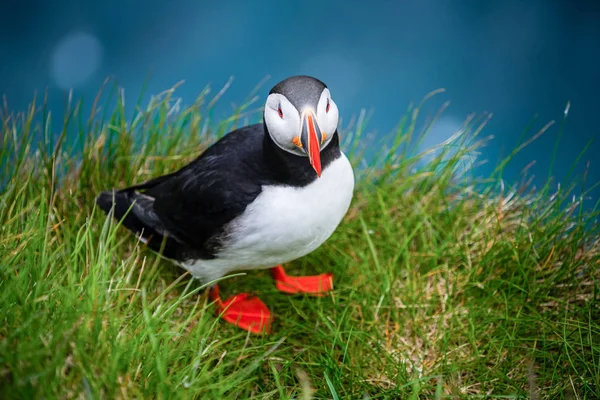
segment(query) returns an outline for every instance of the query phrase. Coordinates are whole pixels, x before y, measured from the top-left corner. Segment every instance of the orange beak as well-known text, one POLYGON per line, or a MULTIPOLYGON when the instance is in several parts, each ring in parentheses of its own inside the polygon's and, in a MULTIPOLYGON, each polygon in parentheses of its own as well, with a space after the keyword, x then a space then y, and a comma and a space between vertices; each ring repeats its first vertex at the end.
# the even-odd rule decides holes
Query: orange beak
POLYGON ((321 175, 321 160, 320 155, 321 133, 316 120, 314 113, 311 111, 306 111, 302 127, 301 137, 300 137, 303 147, 307 153, 311 165, 319 178, 321 175))

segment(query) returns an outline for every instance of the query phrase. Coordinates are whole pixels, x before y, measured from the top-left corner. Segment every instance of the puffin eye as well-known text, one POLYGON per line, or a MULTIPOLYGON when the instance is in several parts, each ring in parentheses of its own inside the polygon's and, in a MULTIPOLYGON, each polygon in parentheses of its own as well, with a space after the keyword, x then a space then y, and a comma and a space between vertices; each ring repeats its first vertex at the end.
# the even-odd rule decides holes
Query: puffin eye
POLYGON ((278 108, 278 114, 281 119, 283 119, 283 112, 281 108, 281 105, 279 105, 278 108))
POLYGON ((328 97, 327 102, 326 109, 326 113, 328 113, 330 109, 330 101, 328 97))

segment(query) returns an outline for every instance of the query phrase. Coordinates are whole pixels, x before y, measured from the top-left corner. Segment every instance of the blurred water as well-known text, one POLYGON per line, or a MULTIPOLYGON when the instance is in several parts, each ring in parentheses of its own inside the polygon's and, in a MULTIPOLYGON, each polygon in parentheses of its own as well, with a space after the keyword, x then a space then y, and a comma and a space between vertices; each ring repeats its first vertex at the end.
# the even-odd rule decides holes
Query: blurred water
MULTIPOLYGON (((91 99, 106 76, 114 76, 132 99, 136 98, 149 74, 148 94, 156 93, 185 78, 186 83, 176 92, 189 104, 208 82, 221 87, 232 74, 236 79, 217 112, 227 115, 230 102, 240 102, 263 77, 272 76, 260 93, 263 97, 272 84, 292 74, 311 74, 328 83, 346 121, 363 108, 375 110, 369 126, 383 135, 393 129, 411 101, 418 101, 430 91, 444 86, 447 91, 440 100, 450 99, 453 103, 426 144, 434 144, 450 136, 470 112, 490 111, 495 115, 484 133, 497 137, 482 155, 492 161, 477 172, 486 174, 499 156, 508 154, 531 119, 537 114, 534 131, 552 119, 561 119, 567 100, 572 104, 562 141, 556 179, 562 180, 584 146, 599 133, 596 117, 600 107, 600 1, 516 0, 436 0, 359 2, 343 1, 230 1, 226 2, 131 0, 91 2, 77 0, 33 1, 12 1, 3 2, 0 14, 0 93, 6 94, 12 109, 24 108, 35 90, 51 89, 51 108, 61 109, 63 89, 71 87, 91 99)), ((520 170, 532 160, 538 160, 532 171, 539 177, 538 186, 546 177, 558 132, 557 125, 533 145, 523 151, 505 173, 508 180, 518 180, 520 170)), ((600 143, 594 142, 582 161, 591 160, 588 182, 600 181, 597 157, 600 152, 600 143)), ((600 198, 600 191, 594 191, 594 199, 600 198)), ((583 173, 583 161, 576 172, 583 173)))

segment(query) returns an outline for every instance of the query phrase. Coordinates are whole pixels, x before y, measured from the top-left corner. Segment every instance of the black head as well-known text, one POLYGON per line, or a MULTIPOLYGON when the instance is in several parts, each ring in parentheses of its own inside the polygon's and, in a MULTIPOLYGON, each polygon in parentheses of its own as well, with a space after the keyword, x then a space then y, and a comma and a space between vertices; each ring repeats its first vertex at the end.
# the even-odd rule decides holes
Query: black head
POLYGON ((320 150, 327 146, 337 129, 338 119, 338 110, 326 85, 318 79, 307 76, 293 76, 280 82, 272 88, 267 99, 265 107, 264 118, 267 129, 272 139, 281 149, 294 154, 307 157, 319 177, 321 173, 320 150))
POLYGON ((299 111, 305 107, 310 106, 316 109, 321 94, 327 87, 323 82, 315 78, 308 76, 292 76, 280 82, 272 88, 269 94, 277 93, 285 96, 299 111))

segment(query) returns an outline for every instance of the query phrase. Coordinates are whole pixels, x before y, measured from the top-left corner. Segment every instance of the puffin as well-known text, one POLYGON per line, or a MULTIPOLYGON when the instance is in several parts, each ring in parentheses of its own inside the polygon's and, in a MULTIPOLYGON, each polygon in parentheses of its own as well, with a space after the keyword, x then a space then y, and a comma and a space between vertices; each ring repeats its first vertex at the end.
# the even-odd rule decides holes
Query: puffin
POLYGON ((276 84, 269 92, 265 102, 262 123, 249 125, 229 132, 205 150, 195 159, 176 171, 126 188, 104 191, 95 198, 97 206, 131 232, 150 249, 184 269, 208 286, 209 296, 222 320, 253 333, 267 333, 271 331, 273 317, 267 306, 256 296, 250 293, 238 293, 226 300, 221 299, 217 281, 228 273, 269 268, 277 290, 284 293, 320 296, 333 289, 333 274, 327 273, 311 276, 288 276, 282 265, 311 253, 325 242, 336 229, 349 209, 353 196, 355 180, 352 165, 341 150, 338 129, 338 109, 327 86, 319 79, 303 75, 290 77, 276 84))

